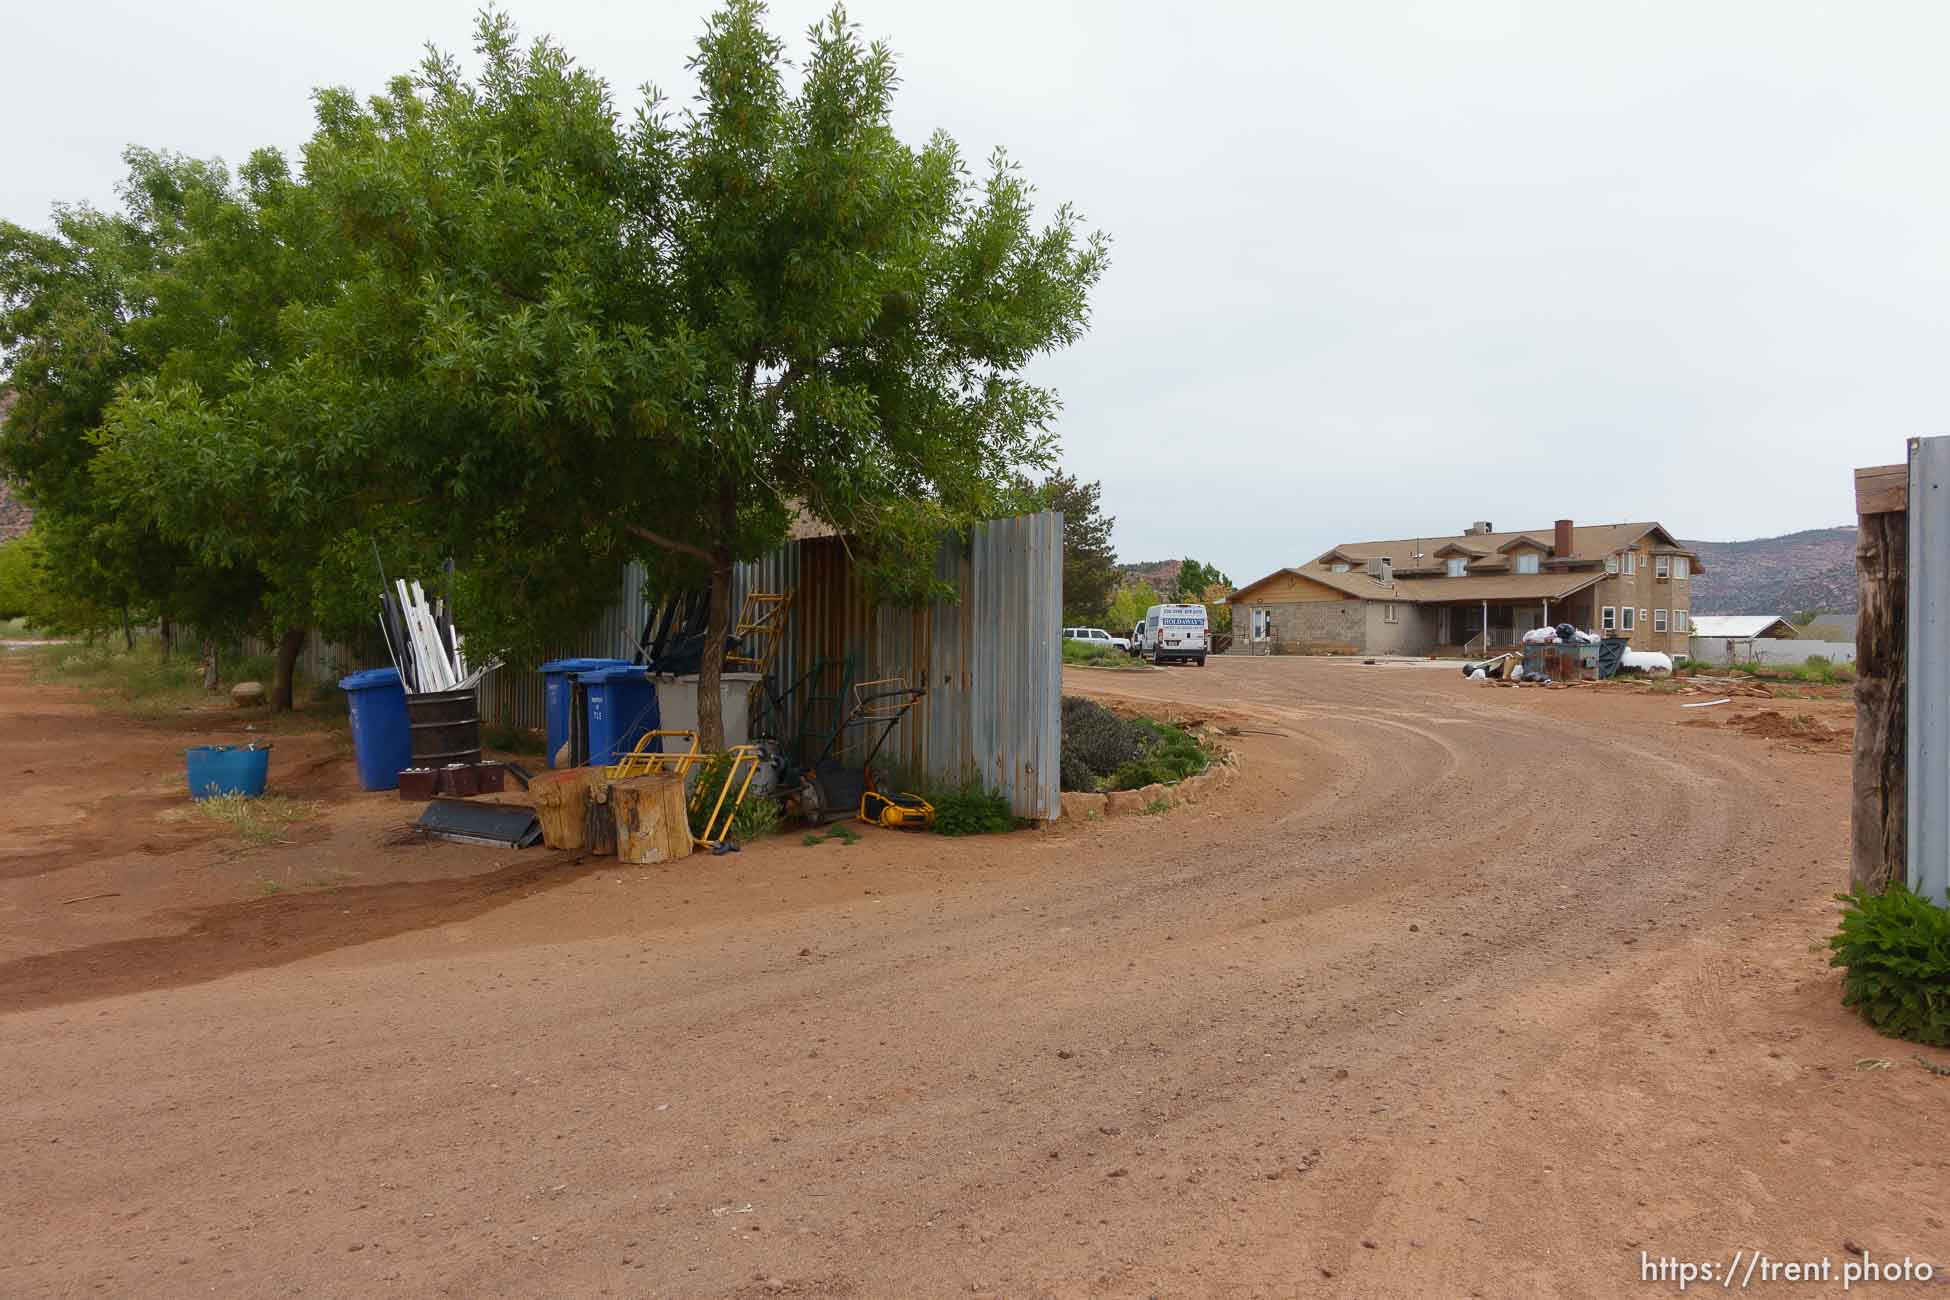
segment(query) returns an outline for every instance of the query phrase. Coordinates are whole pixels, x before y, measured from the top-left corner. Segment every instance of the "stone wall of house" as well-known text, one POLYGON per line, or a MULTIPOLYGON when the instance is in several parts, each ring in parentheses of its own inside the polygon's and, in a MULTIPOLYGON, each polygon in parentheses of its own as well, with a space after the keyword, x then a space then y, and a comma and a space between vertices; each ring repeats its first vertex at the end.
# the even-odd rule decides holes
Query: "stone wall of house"
MULTIPOLYGON (((1270 610, 1272 618, 1272 638, 1249 648, 1249 652, 1283 654, 1335 653, 1366 653, 1367 641, 1364 601, 1315 601, 1268 604, 1256 607, 1270 610)), ((1250 606, 1238 612, 1246 614, 1245 628, 1250 635, 1250 606)), ((1235 621, 1235 638, 1240 625, 1235 621)))

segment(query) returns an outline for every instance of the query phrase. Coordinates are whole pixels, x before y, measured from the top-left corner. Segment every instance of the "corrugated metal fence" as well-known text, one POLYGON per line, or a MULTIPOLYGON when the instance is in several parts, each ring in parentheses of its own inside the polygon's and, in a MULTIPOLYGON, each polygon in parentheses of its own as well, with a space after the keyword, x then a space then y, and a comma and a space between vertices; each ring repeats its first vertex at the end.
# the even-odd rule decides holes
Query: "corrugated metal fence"
MULTIPOLYGON (((935 575, 959 596, 914 610, 871 603, 842 538, 792 541, 757 562, 738 566, 734 577, 733 616, 749 591, 792 592, 794 596, 773 677, 786 699, 789 725, 808 707, 821 711, 813 730, 830 729, 849 704, 852 683, 896 676, 928 694, 892 732, 878 760, 909 778, 947 786, 974 780, 1007 797, 1016 817, 1051 820, 1059 815, 1062 561, 1062 515, 1048 512, 979 524, 967 543, 947 537, 936 554, 935 575)), ((547 658, 579 656, 633 658, 647 614, 642 567, 630 563, 621 574, 617 599, 584 634, 553 649, 547 658)), ((480 688, 481 717, 487 722, 537 730, 544 725, 542 677, 531 669, 490 673, 480 688)), ((353 652, 312 634, 299 665, 309 680, 328 683, 361 666, 353 652)))
POLYGON ((1941 904, 1950 903, 1950 436, 1910 440, 1908 497, 1907 686, 1907 876, 1910 889, 1941 904))
POLYGON ((789 543, 758 562, 739 566, 734 581, 734 608, 748 592, 792 592, 794 597, 773 672, 782 689, 791 687, 788 714, 821 709, 814 728, 831 727, 836 713, 850 706, 851 684, 895 676, 928 693, 890 735, 879 760, 910 778, 948 786, 975 780, 1008 798, 1015 816, 1045 820, 1059 816, 1062 515, 1045 513, 980 524, 967 543, 946 538, 936 555, 935 576, 959 593, 959 599, 908 610, 870 602, 842 538, 817 538, 789 543))

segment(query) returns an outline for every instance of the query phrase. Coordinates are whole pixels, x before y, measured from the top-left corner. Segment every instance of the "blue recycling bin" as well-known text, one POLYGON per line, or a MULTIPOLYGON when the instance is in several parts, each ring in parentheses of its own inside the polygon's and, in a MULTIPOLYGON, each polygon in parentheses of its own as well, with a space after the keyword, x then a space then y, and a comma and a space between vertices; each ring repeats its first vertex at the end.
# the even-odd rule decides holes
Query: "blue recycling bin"
POLYGON ((400 772, 412 765, 411 738, 405 693, 398 670, 390 667, 357 672, 343 678, 338 682, 347 695, 357 771, 363 788, 370 791, 396 789, 400 772))
POLYGON ((577 673, 575 678, 586 688, 589 765, 609 765, 631 751, 645 732, 659 728, 660 713, 655 684, 644 667, 627 665, 577 673))
POLYGON ((608 668, 629 666, 626 660, 612 658, 564 658, 543 663, 539 668, 544 684, 544 716, 547 751, 546 762, 552 769, 556 764, 556 755, 568 738, 573 695, 572 675, 608 668))

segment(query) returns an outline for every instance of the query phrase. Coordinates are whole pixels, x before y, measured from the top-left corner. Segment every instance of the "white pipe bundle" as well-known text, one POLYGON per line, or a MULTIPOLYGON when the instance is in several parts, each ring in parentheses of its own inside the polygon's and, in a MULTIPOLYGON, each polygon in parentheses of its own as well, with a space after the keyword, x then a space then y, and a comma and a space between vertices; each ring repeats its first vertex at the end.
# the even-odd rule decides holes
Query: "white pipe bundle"
POLYGON ((471 689, 487 673, 500 665, 497 659, 470 671, 462 648, 464 639, 454 630, 441 602, 428 603, 420 583, 395 580, 399 618, 403 633, 404 646, 389 646, 396 658, 396 665, 409 692, 416 694, 471 689))

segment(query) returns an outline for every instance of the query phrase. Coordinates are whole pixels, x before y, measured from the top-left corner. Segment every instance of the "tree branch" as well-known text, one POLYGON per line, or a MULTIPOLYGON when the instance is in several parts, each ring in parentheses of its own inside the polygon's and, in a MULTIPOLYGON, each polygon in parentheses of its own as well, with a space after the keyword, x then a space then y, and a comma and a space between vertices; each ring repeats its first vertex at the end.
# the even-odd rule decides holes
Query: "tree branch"
POLYGON ((625 531, 641 539, 668 550, 695 557, 710 563, 715 559, 711 552, 701 547, 666 537, 634 523, 624 522, 623 527, 625 531))

